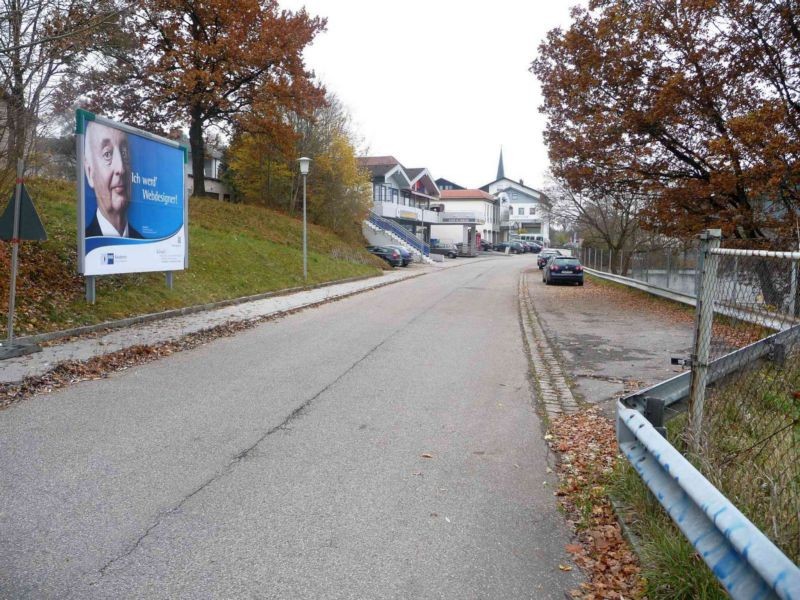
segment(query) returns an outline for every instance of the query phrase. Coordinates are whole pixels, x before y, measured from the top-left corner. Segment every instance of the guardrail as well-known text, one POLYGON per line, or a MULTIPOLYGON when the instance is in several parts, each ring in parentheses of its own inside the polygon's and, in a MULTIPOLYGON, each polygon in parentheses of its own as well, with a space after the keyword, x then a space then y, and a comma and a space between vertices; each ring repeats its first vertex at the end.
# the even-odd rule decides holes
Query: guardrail
POLYGON ((393 233, 414 249, 426 256, 430 256, 430 249, 429 245, 423 242, 413 234, 403 227, 393 221, 384 218, 370 211, 368 219, 372 223, 378 227, 393 233))
MULTIPOLYGON (((794 304, 790 302, 788 314, 780 314, 771 303, 748 295, 742 301, 737 294, 741 289, 738 277, 718 279, 720 257, 764 258, 797 261, 800 253, 720 249, 720 231, 711 229, 702 234, 698 270, 697 298, 618 275, 587 269, 592 275, 696 306, 695 338, 691 357, 685 360, 692 370, 620 399, 617 405, 617 436, 619 447, 655 496, 728 592, 733 599, 788 598, 800 599, 800 568, 665 438, 664 408, 682 400, 689 399, 686 439, 693 456, 700 458, 703 469, 735 498, 752 498, 741 493, 748 486, 730 487, 740 473, 749 482, 765 444, 797 423, 797 418, 779 408, 760 409, 759 400, 767 393, 781 394, 784 386, 792 387, 788 366, 800 343, 800 320, 794 316, 794 304), (730 318, 722 324, 745 336, 728 343, 722 331, 715 333, 724 339, 712 350, 715 314, 730 318), (752 461, 732 474, 733 466, 713 453, 720 448, 731 457, 758 447, 752 461), (736 345, 751 332, 761 336, 766 328, 776 332, 712 360, 715 351, 736 345), (739 427, 758 432, 755 443, 725 437, 721 447, 719 434, 739 427), (733 388, 739 394, 734 401, 706 390, 733 388), (707 393, 713 401, 707 414, 703 412, 707 393), (714 426, 703 427, 704 419, 714 417, 714 426), (755 418, 766 418, 759 430, 755 418), (730 412, 730 402, 743 412, 730 412), (743 375, 755 378, 748 385, 743 375)), ((791 275, 791 299, 796 295, 796 273, 780 264, 748 265, 752 274, 758 265, 761 274, 791 275)), ((787 447, 775 446, 769 464, 781 464, 777 452, 783 452, 793 462, 797 441, 790 435, 787 447)), ((780 496, 780 490, 769 499, 779 507, 794 506, 791 494, 780 496)), ((787 552, 794 552, 794 546, 769 529, 787 552)), ((761 514, 745 503, 752 519, 764 525, 761 514)), ((780 282, 774 278, 766 280, 774 293, 780 282)), ((783 527, 797 526, 791 519, 777 524, 783 527)), ((761 464, 765 478, 775 475, 761 464)))
MULTIPOLYGON (((617 283, 677 302, 695 307, 697 304, 696 297, 659 286, 627 277, 590 268, 584 266, 584 272, 599 278, 617 283)), ((715 313, 731 317, 748 322, 755 322, 775 330, 779 330, 787 327, 787 321, 797 321, 786 315, 775 315, 772 320, 765 320, 763 315, 753 314, 744 309, 717 304, 714 309, 715 313)))
POLYGON ((734 600, 751 600, 773 598, 787 600, 800 598, 800 569, 788 558, 687 460, 636 410, 627 408, 621 399, 617 408, 617 437, 620 449, 631 463, 649 488, 734 600))

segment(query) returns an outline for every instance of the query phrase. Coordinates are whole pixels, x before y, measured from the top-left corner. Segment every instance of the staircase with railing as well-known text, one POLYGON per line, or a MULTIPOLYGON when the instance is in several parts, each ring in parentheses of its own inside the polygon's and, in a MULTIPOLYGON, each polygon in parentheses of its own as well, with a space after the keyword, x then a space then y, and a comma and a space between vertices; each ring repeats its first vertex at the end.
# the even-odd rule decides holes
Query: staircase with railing
POLYGON ((369 223, 395 237, 401 242, 425 257, 430 255, 430 246, 421 240, 405 228, 391 220, 382 217, 370 211, 368 219, 369 223))

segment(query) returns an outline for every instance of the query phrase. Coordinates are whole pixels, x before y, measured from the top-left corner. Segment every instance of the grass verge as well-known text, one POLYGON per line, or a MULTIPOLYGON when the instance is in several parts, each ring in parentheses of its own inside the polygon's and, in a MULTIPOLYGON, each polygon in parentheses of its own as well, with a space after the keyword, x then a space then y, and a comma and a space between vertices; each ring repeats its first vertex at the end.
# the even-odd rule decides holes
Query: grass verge
MULTIPOLYGON (((728 598, 715 577, 689 542, 664 510, 628 461, 621 457, 617 461, 607 491, 617 507, 619 515, 630 534, 634 537, 636 550, 641 562, 641 572, 644 582, 644 593, 648 600, 722 600, 728 598)), ((681 435, 685 418, 679 417, 669 422, 668 437, 677 448, 682 448, 681 435)))
MULTIPOLYGON (((84 280, 77 272, 75 184, 64 181, 33 180, 26 184, 50 238, 45 242, 22 242, 20 249, 20 268, 17 284, 16 334, 27 335, 92 324, 142 314, 229 299, 303 285, 302 268, 302 222, 287 215, 255 206, 229 204, 210 199, 191 199, 189 203, 189 269, 175 273, 173 290, 167 289, 163 273, 137 274, 101 277, 97 282, 97 302, 93 307, 84 301, 84 280)), ((351 277, 377 275, 384 265, 357 244, 347 243, 325 228, 309 225, 308 283, 312 285, 351 277)), ((0 244, 0 272, 8 273, 10 269, 10 244, 0 244)), ((8 310, 8 276, 0 279, 0 313, 8 310)), ((0 325, 0 337, 7 336, 4 319, 0 325)))

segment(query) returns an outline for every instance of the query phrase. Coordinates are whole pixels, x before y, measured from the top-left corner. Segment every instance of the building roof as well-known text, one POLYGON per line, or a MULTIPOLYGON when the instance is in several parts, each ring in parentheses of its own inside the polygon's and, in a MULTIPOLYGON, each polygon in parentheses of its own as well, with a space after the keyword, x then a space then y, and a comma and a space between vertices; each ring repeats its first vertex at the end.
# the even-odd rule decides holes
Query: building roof
POLYGON ((445 188, 462 190, 465 189, 464 187, 444 178, 438 178, 435 182, 440 189, 444 187, 445 188))
POLYGON ((503 157, 502 147, 501 147, 498 167, 497 174, 497 180, 499 180, 505 178, 504 172, 503 157))
POLYGON ((413 181, 423 172, 425 171, 425 168, 405 168, 406 172, 409 178, 413 181))
POLYGON ((369 157, 358 157, 357 160, 359 165, 363 167, 368 167, 380 165, 388 165, 395 166, 401 164, 394 156, 371 156, 369 157))
POLYGON ((481 190, 488 191, 490 186, 494 184, 499 182, 504 181, 508 182, 511 186, 521 191, 525 190, 529 191, 534 192, 536 196, 539 196, 546 199, 546 195, 540 191, 525 185, 522 181, 517 182, 507 177, 504 177, 488 183, 480 188, 481 190))
POLYGON ((454 190, 447 189, 441 191, 441 200, 482 200, 491 202, 495 202, 496 198, 492 195, 482 190, 476 189, 466 189, 454 190))

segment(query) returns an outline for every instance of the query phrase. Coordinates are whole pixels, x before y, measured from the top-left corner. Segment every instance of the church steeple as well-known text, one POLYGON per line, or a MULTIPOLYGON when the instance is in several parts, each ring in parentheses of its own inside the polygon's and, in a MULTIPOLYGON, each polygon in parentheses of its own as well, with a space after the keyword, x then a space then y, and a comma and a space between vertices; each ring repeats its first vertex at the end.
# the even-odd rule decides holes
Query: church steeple
POLYGON ((504 173, 503 156, 502 147, 501 145, 500 154, 496 180, 499 180, 504 178, 505 177, 504 173))

